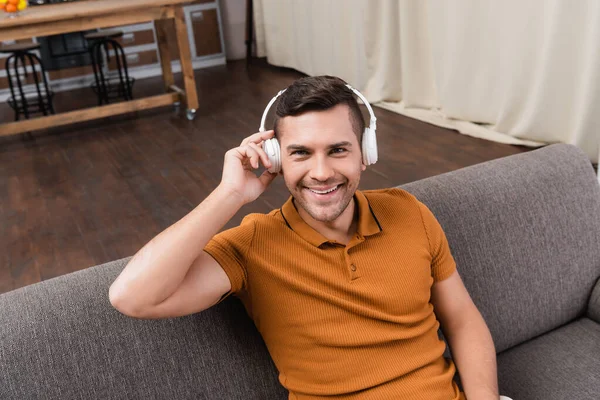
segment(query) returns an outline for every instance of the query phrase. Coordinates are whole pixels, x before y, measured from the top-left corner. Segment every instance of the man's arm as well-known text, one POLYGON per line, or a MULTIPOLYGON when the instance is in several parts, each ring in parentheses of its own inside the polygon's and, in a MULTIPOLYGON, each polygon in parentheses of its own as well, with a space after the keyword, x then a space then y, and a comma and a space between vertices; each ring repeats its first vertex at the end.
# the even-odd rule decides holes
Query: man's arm
POLYGON ((273 136, 273 130, 252 135, 244 140, 240 146, 226 152, 221 183, 203 202, 183 218, 151 240, 132 258, 110 288, 109 297, 112 305, 122 313, 136 318, 165 318, 185 315, 201 311, 213 305, 226 293, 231 289, 231 284, 225 272, 215 260, 203 250, 209 241, 233 216, 245 204, 251 202, 260 196, 276 176, 266 171, 258 178, 253 171, 262 163, 268 168, 270 163, 266 154, 261 148, 263 141, 273 136))
POLYGON ((445 336, 449 343, 453 359, 458 369, 465 394, 467 399, 482 400, 499 400, 498 390, 496 356, 493 340, 486 324, 467 291, 457 271, 455 271, 450 277, 433 285, 432 292, 432 303, 434 307, 434 311, 440 323, 445 336))

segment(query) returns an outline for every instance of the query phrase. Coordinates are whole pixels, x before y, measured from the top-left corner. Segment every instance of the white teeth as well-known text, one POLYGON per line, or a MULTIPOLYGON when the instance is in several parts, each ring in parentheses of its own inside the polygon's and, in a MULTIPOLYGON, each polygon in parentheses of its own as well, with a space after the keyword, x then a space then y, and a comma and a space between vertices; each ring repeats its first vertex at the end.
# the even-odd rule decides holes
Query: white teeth
POLYGON ((337 189, 339 187, 337 186, 333 188, 332 189, 323 191, 319 191, 311 189, 308 189, 314 193, 319 194, 325 194, 330 193, 337 189))

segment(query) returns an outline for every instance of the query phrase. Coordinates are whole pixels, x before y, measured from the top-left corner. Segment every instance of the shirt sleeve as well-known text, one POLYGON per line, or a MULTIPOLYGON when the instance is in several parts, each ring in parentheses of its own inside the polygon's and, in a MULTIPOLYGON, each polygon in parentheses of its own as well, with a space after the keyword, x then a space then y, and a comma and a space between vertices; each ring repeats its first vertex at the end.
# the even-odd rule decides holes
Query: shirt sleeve
POLYGON ((446 236, 441 226, 431 211, 423 204, 419 201, 419 205, 425 229, 428 239, 432 258, 431 267, 431 271, 434 282, 438 282, 448 278, 456 271, 456 264, 451 252, 446 236))
POLYGON ((219 303, 232 294, 238 295, 247 288, 247 277, 246 262, 254 234, 255 228, 255 224, 250 218, 246 217, 239 226, 220 233, 214 236, 205 247, 204 251, 214 258, 223 269, 229 278, 231 285, 231 290, 222 296, 219 303))

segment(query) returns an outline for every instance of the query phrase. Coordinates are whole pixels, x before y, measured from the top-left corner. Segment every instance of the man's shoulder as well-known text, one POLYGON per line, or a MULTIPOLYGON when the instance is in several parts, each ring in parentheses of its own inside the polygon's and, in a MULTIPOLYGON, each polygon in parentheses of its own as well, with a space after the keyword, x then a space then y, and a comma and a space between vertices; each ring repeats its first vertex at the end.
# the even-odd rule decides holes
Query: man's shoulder
POLYGON ((248 214, 244 217, 239 225, 227 229, 219 233, 213 237, 213 241, 233 244, 244 245, 250 247, 252 243, 261 242, 266 238, 273 240, 273 238, 279 238, 278 229, 285 229, 286 225, 279 208, 266 214, 262 213, 252 213, 248 214))
POLYGON ((244 217, 240 226, 250 226, 254 229, 265 227, 275 228, 282 227, 282 228, 286 226, 285 220, 282 215, 281 209, 274 209, 267 213, 252 213, 248 214, 244 217))
POLYGON ((390 188, 386 189, 370 190, 362 191, 368 201, 370 208, 378 220, 382 223, 394 223, 400 220, 412 219, 414 218, 421 219, 421 202, 412 194, 400 188, 390 188))
POLYGON ((368 190, 362 191, 362 192, 368 200, 371 206, 392 206, 396 207, 401 206, 416 206, 419 202, 415 196, 405 190, 398 188, 385 188, 387 189, 368 190))

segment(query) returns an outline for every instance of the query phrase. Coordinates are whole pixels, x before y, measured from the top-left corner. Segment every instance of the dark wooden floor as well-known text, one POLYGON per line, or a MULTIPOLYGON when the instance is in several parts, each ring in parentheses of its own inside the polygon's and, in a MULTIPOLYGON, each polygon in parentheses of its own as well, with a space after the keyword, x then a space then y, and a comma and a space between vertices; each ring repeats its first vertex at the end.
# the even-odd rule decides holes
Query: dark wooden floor
MULTIPOLYGON (((151 238, 193 209, 219 183, 224 152, 257 130, 264 107, 275 93, 302 75, 295 71, 273 67, 259 60, 247 71, 243 61, 196 71, 201 106, 193 123, 177 115, 172 108, 104 120, 36 133, 0 139, 0 293, 101 263, 132 255, 151 238)), ((389 187, 524 151, 529 149, 476 139, 377 108, 380 162, 364 172, 361 185, 363 189, 389 187)), ((236 225, 247 212, 266 212, 282 204, 289 195, 279 178, 259 200, 243 208, 227 226, 236 225)), ((95 100, 89 89, 57 94, 56 107, 61 111, 93 105, 95 100)), ((139 96, 161 92, 161 79, 152 78, 136 82, 135 94, 139 96)), ((4 104, 0 108, 0 121, 12 120, 12 112, 4 104)))

